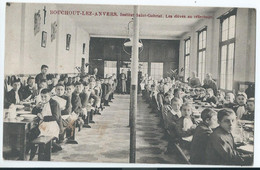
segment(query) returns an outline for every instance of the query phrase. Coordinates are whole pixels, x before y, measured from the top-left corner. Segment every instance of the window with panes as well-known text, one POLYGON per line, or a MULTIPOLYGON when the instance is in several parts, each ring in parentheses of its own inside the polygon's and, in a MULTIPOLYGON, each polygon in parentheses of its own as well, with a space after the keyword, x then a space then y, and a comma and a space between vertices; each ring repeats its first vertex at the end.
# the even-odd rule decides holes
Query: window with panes
POLYGON ((207 33, 207 29, 206 27, 202 29, 203 30, 198 31, 198 52, 197 67, 198 65, 197 69, 198 77, 202 83, 205 77, 206 58, 206 47, 207 33))
POLYGON ((221 27, 220 48, 220 88, 226 90, 231 90, 233 89, 234 71, 234 64, 235 44, 235 38, 236 18, 236 11, 235 9, 220 18, 221 27))

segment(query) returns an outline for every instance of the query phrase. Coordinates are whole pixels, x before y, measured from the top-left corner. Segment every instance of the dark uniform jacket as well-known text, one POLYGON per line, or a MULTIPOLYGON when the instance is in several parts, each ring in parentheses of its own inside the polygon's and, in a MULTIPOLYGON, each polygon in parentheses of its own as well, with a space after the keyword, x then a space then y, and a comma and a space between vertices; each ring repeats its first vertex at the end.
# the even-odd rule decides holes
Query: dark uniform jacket
POLYGON ((79 115, 81 115, 83 113, 81 99, 79 95, 74 92, 72 94, 71 100, 72 108, 72 112, 74 112, 79 115))
POLYGON ((27 99, 31 94, 31 98, 29 99, 33 99, 36 95, 37 96, 38 91, 37 90, 35 87, 30 88, 28 84, 27 86, 25 86, 22 90, 23 95, 23 99, 27 99))
POLYGON ((41 81, 41 80, 46 79, 46 74, 45 76, 41 73, 37 75, 36 74, 35 81, 38 86, 39 89, 39 85, 41 81))
MULTIPOLYGON (((61 131, 62 129, 63 131, 63 127, 61 115, 61 110, 59 105, 58 102, 52 99, 49 100, 52 116, 45 116, 43 120, 44 121, 48 122, 51 121, 56 121, 61 131)), ((41 109, 34 107, 32 111, 32 114, 37 114, 42 112, 42 109, 41 109)))
POLYGON ((212 132, 213 132, 211 128, 203 122, 201 122, 197 128, 195 130, 191 144, 190 157, 190 162, 193 164, 205 164, 206 160, 205 151, 205 147, 206 147, 209 140, 209 137, 212 132))
MULTIPOLYGON (((12 104, 16 104, 15 92, 13 89, 11 90, 10 91, 6 93, 6 101, 7 103, 5 104, 10 106, 12 104)), ((19 89, 18 92, 19 98, 21 102, 23 99, 23 95, 21 89, 19 89)))
POLYGON ((71 104, 71 100, 69 96, 64 95, 62 96, 58 96, 64 99, 65 101, 66 99, 66 105, 64 110, 61 110, 61 115, 69 115, 71 112, 72 108, 71 104))
POLYGON ((220 126, 210 135, 208 144, 206 150, 206 162, 207 164, 220 165, 241 165, 243 161, 239 154, 236 150, 236 145, 235 147, 234 139, 232 134, 227 132, 221 127, 220 126))

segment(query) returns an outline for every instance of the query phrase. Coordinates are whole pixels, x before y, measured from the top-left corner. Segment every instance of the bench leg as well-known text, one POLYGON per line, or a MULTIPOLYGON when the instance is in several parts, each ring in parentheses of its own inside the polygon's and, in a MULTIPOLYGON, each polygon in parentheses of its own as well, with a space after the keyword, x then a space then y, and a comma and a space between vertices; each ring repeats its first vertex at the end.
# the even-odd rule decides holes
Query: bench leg
POLYGON ((39 144, 38 158, 38 161, 44 161, 45 159, 45 144, 39 144))
POLYGON ((47 145, 43 144, 39 144, 39 150, 38 157, 38 161, 50 161, 51 159, 51 153, 52 139, 51 141, 46 144, 47 145))
POLYGON ((46 144, 44 153, 45 157, 45 161, 51 161, 51 152, 52 140, 46 144))
POLYGON ((71 128, 72 134, 72 136, 68 137, 68 139, 66 143, 67 144, 78 144, 78 143, 75 139, 75 131, 76 127, 75 129, 76 124, 74 122, 74 125, 72 129, 71 128))

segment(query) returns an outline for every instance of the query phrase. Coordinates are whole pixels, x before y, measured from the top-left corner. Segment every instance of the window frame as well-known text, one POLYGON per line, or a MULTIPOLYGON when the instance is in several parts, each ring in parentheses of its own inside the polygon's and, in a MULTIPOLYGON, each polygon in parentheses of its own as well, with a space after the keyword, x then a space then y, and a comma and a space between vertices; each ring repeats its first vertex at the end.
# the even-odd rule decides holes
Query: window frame
MULTIPOLYGON (((163 73, 164 63, 162 62, 151 62, 151 76, 154 80, 158 80, 156 79, 157 75, 157 73, 155 77, 154 78, 153 71, 154 70, 152 66, 154 64, 159 64, 157 63, 162 64, 162 73, 161 77, 163 78, 163 73)), ((159 69, 157 67, 156 66, 155 70, 159 69)))
POLYGON ((196 32, 198 32, 197 51, 197 76, 200 77, 199 74, 199 53, 202 52, 202 53, 205 52, 205 56, 204 67, 204 75, 203 77, 201 73, 201 78, 200 80, 202 83, 205 77, 206 67, 206 57, 207 41, 207 36, 208 38, 207 31, 207 26, 206 26, 201 29, 196 32), (203 43, 202 42, 202 47, 200 50, 200 41, 199 37, 202 32, 202 36, 203 36, 203 32, 206 31, 206 37, 205 41, 206 41, 204 49, 203 47, 203 43))
MULTIPOLYGON (((218 18, 219 20, 220 18, 220 25, 219 30, 220 28, 219 41, 219 77, 219 84, 218 82, 219 89, 223 90, 224 91, 233 91, 234 87, 235 68, 235 54, 236 36, 237 18, 237 8, 235 8, 230 10, 218 18), (234 37, 230 39, 226 38, 228 39, 224 41, 222 41, 222 33, 223 23, 225 19, 227 19, 233 15, 235 16, 234 37), (228 62, 229 58, 228 59, 229 50, 229 46, 230 44, 234 44, 233 59, 233 70, 232 79, 231 84, 232 82, 232 89, 228 89, 228 79, 227 72, 229 64, 228 62), (227 46, 226 55, 226 61, 225 84, 225 88, 221 87, 221 71, 222 47, 226 45, 227 46)), ((228 31, 227 36, 228 38, 229 32, 229 28, 228 31)), ((229 23, 228 21, 228 25, 229 27, 229 23)))

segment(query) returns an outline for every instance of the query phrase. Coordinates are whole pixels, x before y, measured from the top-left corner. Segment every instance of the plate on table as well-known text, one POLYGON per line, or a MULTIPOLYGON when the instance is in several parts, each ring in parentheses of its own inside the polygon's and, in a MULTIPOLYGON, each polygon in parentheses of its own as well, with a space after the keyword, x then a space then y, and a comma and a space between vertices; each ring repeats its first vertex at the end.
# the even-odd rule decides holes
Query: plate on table
POLYGON ((249 153, 253 153, 254 151, 254 146, 249 144, 245 145, 243 145, 237 148, 245 152, 249 153))
POLYGON ((24 105, 15 105, 17 109, 23 109, 24 107, 24 105))
POLYGON ((29 114, 31 114, 31 111, 20 110, 20 111, 15 112, 20 115, 29 114))
POLYGON ((242 123, 247 124, 254 124, 254 121, 244 120, 238 120, 242 123))
POLYGON ((19 121, 24 120, 24 117, 19 116, 15 118, 18 120, 19 121))
POLYGON ((33 103, 33 101, 25 101, 21 102, 21 104, 26 105, 31 105, 29 104, 33 103))
POLYGON ((36 116, 37 118, 37 115, 29 114, 23 114, 25 115, 20 115, 20 117, 22 117, 27 120, 31 120, 35 118, 36 116))

